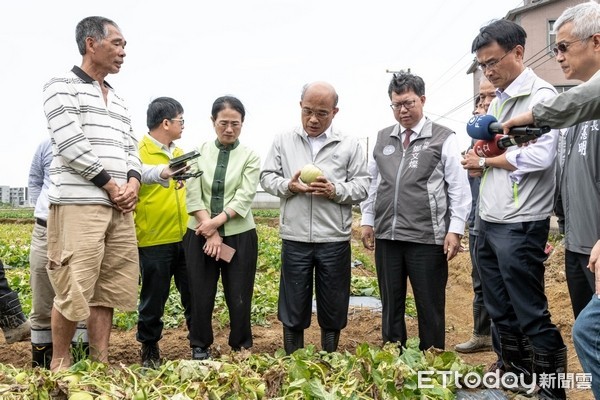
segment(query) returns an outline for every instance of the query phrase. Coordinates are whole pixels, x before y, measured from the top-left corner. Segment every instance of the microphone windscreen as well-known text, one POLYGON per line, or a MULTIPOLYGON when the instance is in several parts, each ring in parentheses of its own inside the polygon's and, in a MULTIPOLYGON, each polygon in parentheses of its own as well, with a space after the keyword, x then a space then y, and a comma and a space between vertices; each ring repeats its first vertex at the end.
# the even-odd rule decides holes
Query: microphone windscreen
POLYGON ((496 135, 490 128, 490 125, 497 122, 496 118, 491 115, 480 115, 474 116, 468 121, 466 129, 469 136, 475 139, 489 141, 494 139, 496 135))
POLYGON ((473 145, 473 149, 476 154, 480 157, 494 157, 503 154, 506 149, 498 145, 500 141, 500 139, 504 136, 500 135, 494 135, 494 139, 490 140, 479 140, 473 145))

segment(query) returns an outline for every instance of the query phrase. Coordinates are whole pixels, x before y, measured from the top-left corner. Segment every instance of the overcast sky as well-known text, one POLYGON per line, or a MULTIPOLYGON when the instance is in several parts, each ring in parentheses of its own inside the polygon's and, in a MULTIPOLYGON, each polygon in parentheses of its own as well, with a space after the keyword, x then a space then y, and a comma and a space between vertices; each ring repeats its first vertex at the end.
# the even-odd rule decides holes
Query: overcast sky
POLYGON ((154 97, 167 96, 176 98, 184 106, 186 124, 182 139, 178 143, 186 152, 215 136, 209 119, 212 102, 220 95, 230 94, 240 98, 248 111, 240 140, 254 149, 264 158, 275 134, 300 124, 299 96, 304 83, 321 79, 333 83, 340 97, 339 112, 332 123, 346 133, 363 139, 370 138, 370 149, 378 130, 395 122, 390 108, 387 87, 391 76, 386 70, 408 69, 424 78, 426 85, 425 115, 454 129, 466 146, 469 141, 464 128, 472 110, 472 77, 465 73, 473 58, 469 47, 480 27, 491 20, 504 17, 509 10, 523 4, 517 0, 422 0, 418 1, 376 0, 357 2, 345 0, 259 0, 191 1, 121 0, 115 1, 22 0, 1 2, 0 47, 3 51, 0 73, 3 94, 0 99, 5 140, 0 149, 0 185, 26 186, 30 163, 38 143, 48 135, 42 107, 42 88, 45 82, 81 63, 74 37, 76 23, 88 15, 100 15, 113 19, 120 27, 127 41, 125 62, 119 74, 108 76, 107 80, 128 103, 138 139, 146 133, 145 116, 147 105, 154 97))

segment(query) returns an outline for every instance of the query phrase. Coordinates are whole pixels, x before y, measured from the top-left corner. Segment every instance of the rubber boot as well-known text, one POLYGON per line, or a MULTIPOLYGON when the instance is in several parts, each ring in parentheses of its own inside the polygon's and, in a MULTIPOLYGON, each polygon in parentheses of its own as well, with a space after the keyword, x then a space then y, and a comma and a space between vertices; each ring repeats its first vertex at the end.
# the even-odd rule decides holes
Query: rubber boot
POLYGON ((50 369, 50 364, 52 357, 52 343, 46 343, 42 344, 36 343, 32 343, 32 368, 39 367, 46 369, 50 369))
POLYGON ((322 349, 327 352, 331 353, 336 351, 338 346, 340 331, 338 330, 329 330, 321 329, 321 341, 322 349))
POLYGON ((491 320, 487 311, 484 305, 476 304, 478 305, 473 305, 473 315, 474 327, 473 331, 475 335, 482 336, 487 336, 491 337, 491 320))
POLYGON ((3 331, 6 343, 10 344, 30 339, 30 333, 31 327, 29 322, 22 310, 17 293, 13 292, 10 292, 0 298, 0 327, 3 331))
POLYGON ((33 328, 32 326, 31 331, 32 357, 32 368, 39 367, 49 369, 52 356, 52 332, 50 327, 44 328, 33 328))
POLYGON ((566 377, 567 369, 567 348, 565 347, 553 353, 542 353, 535 351, 533 361, 533 369, 537 378, 537 383, 540 389, 537 393, 540 399, 548 400, 559 399, 566 399, 566 393, 560 380, 561 377, 566 377))
POLYGON ((89 346, 89 341, 88 337, 87 328, 85 324, 80 323, 77 327, 74 335, 71 342, 71 353, 73 358, 73 362, 75 363, 84 359, 89 358, 90 351, 89 346))
POLYGON ((470 353, 483 352, 492 350, 492 339, 490 335, 486 336, 481 336, 473 333, 467 342, 461 343, 455 346, 455 351, 462 353, 470 353))
POLYGON ((298 331, 288 328, 284 326, 283 330, 284 340, 284 349, 287 355, 289 355, 296 351, 296 350, 304 347, 304 334, 303 330, 298 331))
POLYGON ((524 377, 523 380, 526 384, 530 384, 533 380, 532 374, 533 362, 533 350, 526 336, 522 335, 517 336, 509 333, 500 332, 501 351, 502 359, 506 372, 511 372, 524 377))
POLYGON ((475 304, 473 306, 473 313, 474 327, 472 336, 467 342, 461 343, 455 346, 455 351, 462 353, 473 353, 477 352, 488 351, 492 349, 492 339, 490 329, 490 320, 487 311, 483 305, 475 304))

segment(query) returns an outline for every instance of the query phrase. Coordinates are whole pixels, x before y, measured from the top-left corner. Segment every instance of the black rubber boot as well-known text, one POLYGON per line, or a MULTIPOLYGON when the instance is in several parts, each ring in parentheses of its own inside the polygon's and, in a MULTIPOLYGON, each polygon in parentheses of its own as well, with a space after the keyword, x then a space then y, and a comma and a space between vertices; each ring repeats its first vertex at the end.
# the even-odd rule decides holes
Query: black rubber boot
POLYGON ((21 305, 17 293, 11 291, 0 298, 0 327, 4 334, 6 343, 10 344, 21 341, 24 341, 30 338, 30 332, 31 328, 28 320, 22 311, 21 305))
POLYGON ((522 335, 518 336, 501 332, 500 335, 501 349, 502 359, 506 372, 511 372, 522 376, 525 383, 530 384, 533 380, 532 374, 533 362, 533 350, 526 336, 522 335))
POLYGON ((473 306, 474 329, 473 330, 475 335, 482 336, 491 336, 491 321, 488 313, 484 306, 478 304, 473 306))
POLYGON ((39 367, 46 369, 50 369, 50 364, 52 357, 52 343, 43 343, 45 344, 32 343, 32 368, 39 367))
POLYGON ((561 399, 566 399, 566 394, 565 389, 560 386, 559 375, 562 376, 567 373, 567 348, 565 347, 553 353, 544 353, 534 352, 533 365, 533 369, 538 380, 537 382, 540 389, 537 393, 540 399, 548 400, 561 399), (543 380, 540 378, 544 376, 543 380))
POLYGON ((284 345, 284 349, 287 355, 292 354, 296 350, 304 347, 304 334, 303 330, 298 331, 290 329, 291 328, 283 327, 284 345))
POLYGON ((327 352, 335 352, 338 346, 340 331, 336 330, 329 330, 321 329, 321 341, 322 349, 327 352))

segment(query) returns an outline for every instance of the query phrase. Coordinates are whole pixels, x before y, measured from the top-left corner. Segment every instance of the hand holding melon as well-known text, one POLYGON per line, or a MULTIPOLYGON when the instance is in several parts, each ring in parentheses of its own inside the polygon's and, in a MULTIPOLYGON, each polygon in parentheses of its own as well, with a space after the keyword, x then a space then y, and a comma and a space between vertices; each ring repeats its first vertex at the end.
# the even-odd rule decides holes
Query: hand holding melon
POLYGON ((306 164, 301 170, 300 174, 300 178, 305 184, 309 185, 317 180, 317 177, 323 175, 323 172, 317 167, 313 164, 306 164))

